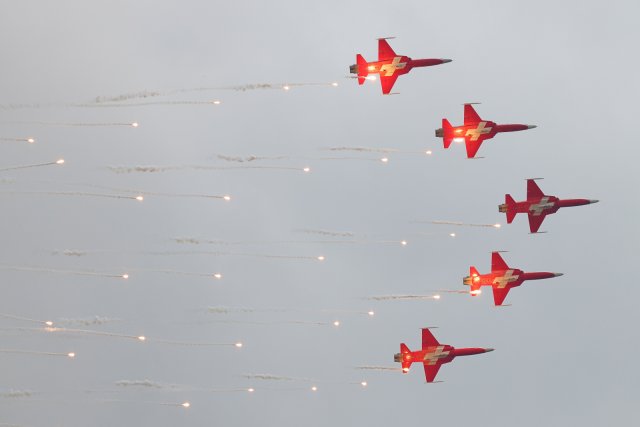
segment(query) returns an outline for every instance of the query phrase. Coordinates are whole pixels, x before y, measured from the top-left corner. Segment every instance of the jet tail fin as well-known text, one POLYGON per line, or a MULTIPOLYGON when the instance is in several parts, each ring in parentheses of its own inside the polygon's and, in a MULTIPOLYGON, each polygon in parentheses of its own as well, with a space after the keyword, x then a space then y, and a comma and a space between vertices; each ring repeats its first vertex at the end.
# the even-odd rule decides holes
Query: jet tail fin
POLYGON ((411 353, 410 349, 404 343, 400 343, 400 352, 402 368, 402 372, 407 374, 409 370, 413 361, 410 355, 411 353), (409 354, 409 357, 405 356, 409 354))
POLYGON ((356 60, 358 80, 359 85, 362 85, 364 83, 365 79, 368 75, 368 64, 367 62, 362 55, 358 54, 357 55, 356 60))
POLYGON ((471 266, 470 269, 470 293, 472 296, 476 296, 480 294, 481 293, 479 279, 480 274, 479 273, 477 269, 473 266, 471 266), (478 278, 478 280, 474 279, 478 278))
POLYGON ((443 120, 442 118, 442 132, 444 148, 446 149, 449 148, 454 137, 454 132, 453 127, 450 123, 445 117, 443 120))
POLYGON ((510 194, 505 194, 505 204, 501 206, 500 211, 506 213, 506 219, 508 224, 512 223, 517 213, 515 207, 516 202, 515 201, 510 194))

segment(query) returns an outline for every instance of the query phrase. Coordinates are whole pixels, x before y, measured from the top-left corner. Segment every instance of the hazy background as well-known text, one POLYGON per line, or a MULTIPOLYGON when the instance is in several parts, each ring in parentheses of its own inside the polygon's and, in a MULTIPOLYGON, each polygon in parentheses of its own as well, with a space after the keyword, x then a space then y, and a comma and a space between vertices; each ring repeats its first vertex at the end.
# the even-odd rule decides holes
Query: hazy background
POLYGON ((145 1, 2 1, 0 8, 0 138, 36 137, 36 144, 1 140, 1 168, 66 159, 64 165, 1 172, 0 313, 52 321, 61 326, 150 338, 145 344, 129 338, 23 330, 41 325, 0 317, 0 349, 77 353, 77 358, 0 353, 0 424, 32 426, 195 425, 378 425, 422 422, 505 426, 634 424, 638 422, 638 289, 635 283, 640 235, 636 128, 640 90, 637 70, 638 4, 632 1, 447 2, 145 1), (373 295, 430 294, 433 289, 459 290, 470 265, 489 271, 491 250, 509 250, 504 258, 512 267, 566 273, 559 279, 526 283, 509 294, 506 308, 494 309, 490 291, 478 298, 445 293, 439 301, 376 302, 365 299, 373 295), (440 384, 426 385, 420 365, 405 376, 395 371, 362 371, 355 366, 390 366, 401 341, 419 349, 422 326, 439 326, 434 335, 444 344, 497 348, 494 353, 456 360, 439 371, 440 384), (397 53, 417 58, 453 58, 453 63, 413 71, 397 81, 394 96, 382 97, 378 81, 361 86, 346 77, 357 52, 374 61, 380 36, 398 36, 390 43, 397 53), (479 160, 467 161, 462 144, 445 151, 434 133, 443 116, 460 125, 464 102, 477 101, 479 116, 500 123, 538 124, 535 130, 498 136, 482 145, 479 160), (508 226, 497 208, 507 192, 522 201, 529 177, 545 177, 538 185, 551 196, 601 199, 598 205, 562 210, 542 224, 548 234, 529 235, 525 216, 508 226), (232 200, 146 196, 145 202, 85 196, 23 194, 28 191, 124 194, 91 186, 169 193, 231 194, 232 200), (112 107, 69 107, 102 97, 176 91, 167 96, 133 99, 130 103, 221 100, 221 105, 162 104, 112 107), (115 174, 108 166, 248 165, 295 169, 172 170, 159 173, 115 174), (7 270, 4 266, 130 274, 130 280, 59 273, 7 270), (384 165, 380 153, 323 151, 329 147, 396 148, 384 165), (504 224, 501 229, 446 226, 415 222, 435 220, 504 224), (244 348, 191 346, 154 342, 151 338, 196 343, 244 343, 244 348), (17 121, 82 124, 139 122, 141 126, 56 126, 17 121), (218 155, 284 157, 240 163, 219 160, 218 155), (143 379, 175 387, 122 387, 115 383, 143 379), (224 241, 228 244, 177 244, 180 237, 224 241), (234 90, 229 87, 270 82, 276 89, 234 90), (244 374, 267 374, 308 380, 258 380, 244 374), (219 280, 158 270, 224 274, 219 280), (332 237, 299 230, 351 232, 354 237, 332 237), (237 255, 171 254, 180 251, 225 251, 237 255), (96 318, 112 319, 102 325, 63 321, 96 318), (282 83, 326 83, 281 90, 282 83), (207 307, 230 308, 230 314, 208 314, 207 307), (85 251, 85 256, 64 256, 63 250, 85 251), (10 397, 12 391, 30 391, 31 397, 10 397), (310 257, 296 259, 238 254, 310 257), (173 405, 190 401, 190 409, 173 405))

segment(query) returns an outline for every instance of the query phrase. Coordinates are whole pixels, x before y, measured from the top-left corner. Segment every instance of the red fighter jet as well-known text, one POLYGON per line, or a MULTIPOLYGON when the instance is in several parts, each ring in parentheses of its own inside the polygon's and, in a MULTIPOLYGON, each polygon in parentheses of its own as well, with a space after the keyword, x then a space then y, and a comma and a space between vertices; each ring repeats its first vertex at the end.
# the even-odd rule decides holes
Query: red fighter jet
POLYGON ((536 125, 514 124, 509 124, 499 125, 493 122, 481 119, 473 107, 471 103, 464 104, 464 124, 454 128, 447 119, 442 119, 442 128, 437 129, 435 132, 436 137, 442 137, 445 150, 449 147, 452 141, 461 142, 465 142, 467 154, 467 158, 474 158, 483 141, 493 138, 497 133, 518 131, 530 129, 537 127, 536 125))
POLYGON ((547 215, 556 213, 560 208, 578 206, 596 203, 599 200, 581 199, 566 199, 562 200, 554 196, 545 195, 535 182, 535 179, 527 179, 527 200, 521 202, 517 202, 508 194, 505 195, 505 203, 499 206, 499 212, 506 213, 507 223, 511 224, 517 213, 527 213, 529 218, 530 232, 537 233, 542 223, 547 215))
POLYGON ((386 95, 390 93, 394 84, 399 76, 408 73, 413 68, 431 66, 451 62, 451 59, 418 59, 414 60, 407 56, 397 55, 390 46, 386 40, 394 37, 378 39, 378 61, 369 63, 358 53, 356 59, 357 63, 350 66, 350 73, 358 75, 358 85, 362 85, 369 74, 379 73, 382 87, 382 92, 386 95))
POLYGON ((482 286, 491 286, 493 290, 494 302, 496 306, 501 306, 510 290, 521 285, 525 280, 535 280, 544 279, 562 276, 562 273, 542 272, 525 272, 521 270, 511 268, 507 265, 498 252, 492 252, 492 260, 491 273, 480 275, 475 267, 470 266, 470 276, 463 277, 463 284, 469 286, 471 295, 476 296, 480 294, 482 286))
POLYGON ((441 345, 432 334, 428 328, 422 328, 422 350, 413 352, 403 343, 400 344, 400 353, 394 354, 394 361, 402 363, 402 373, 408 373, 412 363, 417 362, 423 363, 427 383, 433 382, 441 366, 446 363, 450 363, 455 357, 479 354, 493 351, 495 349, 489 348, 455 348, 449 345, 441 345))

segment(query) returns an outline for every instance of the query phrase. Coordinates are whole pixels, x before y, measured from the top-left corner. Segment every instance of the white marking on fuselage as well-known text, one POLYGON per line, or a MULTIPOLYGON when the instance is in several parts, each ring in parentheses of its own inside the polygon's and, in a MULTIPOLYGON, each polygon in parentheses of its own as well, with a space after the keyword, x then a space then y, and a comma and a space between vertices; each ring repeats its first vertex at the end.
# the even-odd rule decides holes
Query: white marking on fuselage
POLYGON ((494 285, 498 288, 504 288, 510 283, 517 281, 519 277, 519 275, 514 275, 514 270, 507 270, 503 276, 496 277, 493 282, 494 285))
POLYGON ((401 69, 405 68, 407 64, 406 62, 402 63, 400 62, 401 58, 402 57, 394 57, 393 61, 391 63, 385 64, 381 66, 379 71, 381 75, 384 73, 384 76, 388 77, 393 75, 397 69, 401 69))
POLYGON ((538 216, 540 215, 546 210, 550 209, 554 207, 554 202, 550 201, 549 197, 546 196, 541 198, 539 202, 534 204, 530 205, 529 210, 534 216, 538 216))
POLYGON ((433 352, 429 352, 425 354, 424 359, 424 363, 428 365, 434 365, 441 359, 447 358, 450 354, 450 351, 444 351, 445 346, 438 346, 433 352))
POLYGON ((477 141, 480 137, 481 135, 490 133, 492 129, 492 127, 485 127, 487 123, 483 121, 478 123, 478 127, 473 129, 468 129, 465 134, 465 136, 471 136, 470 140, 473 141, 477 141))

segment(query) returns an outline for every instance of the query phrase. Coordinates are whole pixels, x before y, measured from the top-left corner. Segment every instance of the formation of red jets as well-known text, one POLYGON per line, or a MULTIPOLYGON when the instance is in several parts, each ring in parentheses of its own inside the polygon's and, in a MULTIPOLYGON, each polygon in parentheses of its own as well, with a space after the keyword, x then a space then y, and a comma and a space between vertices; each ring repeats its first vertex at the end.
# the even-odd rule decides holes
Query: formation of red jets
MULTIPOLYGON (((383 95, 389 95, 399 75, 407 74, 412 68, 438 65, 451 62, 451 59, 412 59, 407 56, 396 54, 387 42, 387 38, 380 38, 378 42, 378 62, 367 62, 359 53, 356 57, 356 63, 350 67, 350 72, 356 75, 360 86, 374 74, 379 74, 383 95)), ((446 118, 442 118, 442 128, 435 130, 435 136, 443 139, 444 148, 448 149, 452 142, 465 142, 467 158, 474 158, 483 142, 494 137, 497 133, 520 131, 535 128, 535 125, 517 124, 500 124, 480 118, 471 103, 464 104, 464 120, 462 126, 453 126, 446 118)), ((463 284, 469 287, 469 291, 472 296, 480 295, 482 286, 491 286, 495 306, 502 306, 510 290, 521 285, 528 280, 538 280, 562 276, 562 273, 544 272, 525 272, 519 269, 509 267, 498 252, 492 252, 491 271, 486 274, 480 274, 475 267, 471 266, 469 276, 464 277, 463 284)), ((427 383, 433 382, 442 364, 448 363, 458 356, 474 355, 494 351, 490 348, 455 348, 449 345, 439 343, 428 328, 422 328, 422 350, 412 351, 404 343, 400 344, 400 353, 395 354, 394 361, 402 364, 402 373, 408 373, 413 362, 423 363, 427 383)), ((505 194, 505 203, 499 206, 499 212, 506 214, 507 223, 511 224, 518 212, 528 214, 530 233, 537 233, 546 216, 557 212, 560 208, 585 205, 599 202, 591 199, 562 199, 544 194, 533 179, 527 179, 527 199, 517 203, 509 194, 505 194)))

